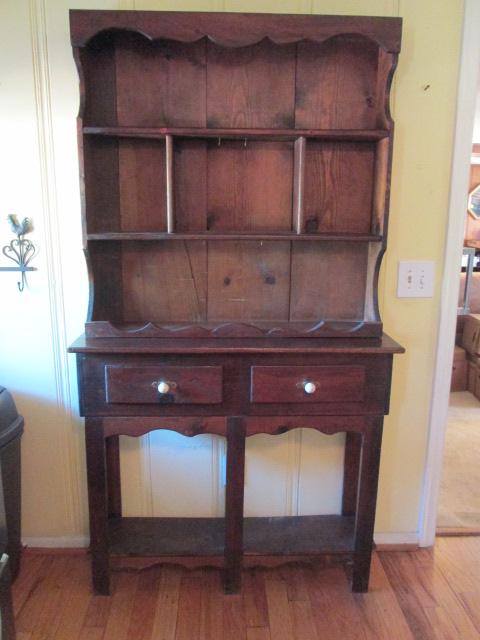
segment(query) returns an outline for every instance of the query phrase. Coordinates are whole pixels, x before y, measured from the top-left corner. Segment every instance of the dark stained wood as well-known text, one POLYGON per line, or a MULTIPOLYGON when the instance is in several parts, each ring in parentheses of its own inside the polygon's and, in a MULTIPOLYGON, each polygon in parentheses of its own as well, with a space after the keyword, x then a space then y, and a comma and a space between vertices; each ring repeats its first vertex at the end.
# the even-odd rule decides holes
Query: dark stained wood
POLYGON ((305 172, 305 188, 304 201, 306 230, 311 231, 345 233, 372 233, 372 184, 374 172, 375 146, 370 143, 334 143, 309 140, 306 147, 305 172))
POLYGON ((398 62, 398 53, 390 53, 380 48, 379 52, 377 74, 377 111, 378 115, 377 126, 391 129, 393 125, 390 109, 390 94, 394 72, 398 62))
POLYGON ((344 456, 343 491, 342 494, 342 515, 347 516, 354 515, 356 511, 359 475, 361 446, 361 439, 360 434, 351 431, 346 433, 344 456))
POLYGON ((167 230, 169 234, 173 233, 175 230, 175 211, 174 188, 174 165, 173 144, 172 135, 167 135, 165 140, 166 144, 165 152, 166 152, 165 158, 166 164, 166 203, 167 225, 167 230))
POLYGON ((302 427, 315 429, 325 434, 331 435, 337 433, 348 431, 361 433, 364 428, 364 418, 352 415, 341 416, 323 415, 311 415, 302 417, 286 416, 269 417, 261 416, 252 416, 247 418, 247 435, 250 436, 259 433, 264 433, 272 435, 277 435, 285 433, 292 429, 299 428, 300 423, 302 427))
MULTIPOLYGON (((170 234, 159 232, 108 232, 106 233, 91 233, 87 235, 88 240, 99 241, 134 240, 148 242, 162 240, 176 241, 195 240, 224 241, 228 240, 273 241, 283 240, 294 241, 316 241, 323 242, 327 241, 362 242, 369 242, 378 243, 382 241, 382 236, 370 234, 328 233, 307 233, 297 234, 289 232, 280 233, 272 232, 254 232, 250 233, 234 232, 197 232, 193 233, 187 232, 177 232, 170 234)), ((187 209, 182 209, 186 214, 182 225, 189 225, 187 209)), ((193 220, 192 226, 200 225, 199 220, 193 220)))
POLYGON ((152 403, 216 404, 222 402, 222 367, 218 366, 128 366, 113 366, 109 365, 105 367, 106 399, 108 403, 133 403, 137 404, 152 403), (160 394, 157 388, 161 380, 170 386, 168 393, 160 394))
POLYGON ((124 139, 119 142, 118 151, 118 179, 120 195, 119 207, 120 211, 120 230, 128 232, 167 231, 167 196, 166 173, 165 144, 161 141, 131 140, 124 139))
POLYGON ((86 455, 90 530, 90 545, 93 585, 96 593, 107 595, 110 588, 109 565, 108 519, 107 514, 108 509, 107 500, 106 467, 105 440, 101 420, 89 417, 85 422, 86 455))
POLYGON ((193 353, 234 353, 321 354, 402 354, 406 350, 385 333, 379 338, 347 338, 333 340, 325 338, 317 338, 313 340, 297 338, 293 339, 278 339, 274 338, 254 339, 243 339, 239 341, 234 338, 224 338, 213 341, 206 339, 198 339, 194 341, 179 338, 174 341, 165 339, 90 339, 83 335, 78 338, 69 348, 70 353, 100 354, 133 353, 146 353, 151 354, 174 353, 182 354, 193 353))
POLYGON ((375 169, 373 200, 373 210, 371 230, 375 233, 385 234, 386 230, 386 217, 384 212, 388 210, 389 198, 389 178, 391 169, 392 153, 392 148, 391 141, 385 139, 376 144, 375 169))
POLYGON ((70 24, 72 45, 82 47, 99 32, 111 29, 125 29, 143 33, 149 39, 171 39, 186 42, 196 41, 204 35, 208 35, 213 42, 227 46, 244 46, 258 42, 268 37, 274 42, 289 43, 305 39, 319 42, 346 33, 360 34, 370 38, 388 51, 396 52, 400 51, 402 19, 398 18, 355 16, 327 16, 279 14, 255 14, 187 12, 121 11, 98 11, 70 10, 70 24))
POLYGON ((385 129, 304 129, 298 128, 294 129, 282 128, 248 128, 176 127, 107 127, 84 126, 82 130, 83 134, 99 136, 163 139, 168 135, 190 138, 198 138, 243 139, 296 140, 299 136, 316 139, 350 141, 377 141, 389 136, 389 131, 385 129))
MULTIPOLYGON (((388 412, 388 396, 386 392, 391 378, 391 356, 370 355, 354 356, 337 354, 314 355, 306 354, 294 356, 283 354, 279 356, 270 355, 246 356, 239 354, 234 357, 228 354, 216 356, 196 355, 168 356, 102 355, 83 355, 80 361, 79 376, 85 391, 82 411, 84 415, 111 416, 151 416, 208 417, 233 415, 246 413, 250 416, 286 417, 291 416, 346 416, 381 415, 388 412), (278 398, 274 403, 251 402, 249 373, 252 366, 281 366, 285 371, 299 367, 305 372, 312 366, 363 369, 365 377, 364 385, 355 390, 350 382, 344 386, 350 396, 332 395, 331 400, 321 396, 316 400, 304 402, 302 393, 295 397, 278 398), (210 366, 223 368, 223 398, 221 403, 198 404, 155 401, 156 391, 151 385, 158 378, 148 375, 149 370, 161 371, 180 366, 187 371, 210 366), (138 397, 133 396, 131 391, 125 390, 127 402, 109 403, 105 385, 105 367, 118 367, 120 376, 125 381, 126 375, 122 372, 122 368, 133 367, 139 374, 138 397)), ((201 390, 196 397, 203 398, 201 390)), ((172 419, 172 428, 176 427, 172 419)), ((277 420, 279 427, 283 423, 277 420)))
POLYGON ((205 319, 206 307, 206 252, 204 243, 192 243, 188 242, 148 244, 135 242, 125 242, 123 245, 122 258, 123 322, 155 321, 198 322, 205 319), (158 276, 160 272, 162 276, 159 283, 158 276))
POLYGON ((208 146, 208 231, 248 231, 253 232, 278 231, 292 231, 293 145, 288 142, 228 141, 215 142, 211 141, 208 146))
POLYGON ((313 320, 319 317, 361 321, 364 313, 365 279, 367 267, 368 245, 339 243, 332 247, 328 243, 319 247, 313 243, 296 243, 292 248, 292 269, 290 317, 291 321, 313 320))
MULTIPOLYGON (((353 559, 353 591, 368 590, 383 414, 388 413, 393 354, 403 349, 382 334, 377 295, 379 269, 386 244, 393 132, 388 99, 400 44, 401 20, 384 18, 171 12, 72 11, 71 32, 80 79, 79 144, 84 239, 91 286, 86 338, 76 343, 81 412, 85 417, 93 577, 96 593, 109 593, 111 553, 128 554, 127 567, 140 572, 121 627, 109 625, 110 601, 99 596, 84 609, 83 626, 73 625, 77 638, 124 637, 209 638, 228 636, 245 640, 329 637, 321 613, 344 602, 346 615, 335 622, 335 637, 346 637, 349 628, 360 628, 363 611, 345 591, 346 573, 334 568, 334 591, 328 592, 319 574, 314 599, 308 602, 308 585, 314 574, 284 572, 285 579, 266 574, 257 612, 245 612, 241 595, 222 602, 217 593, 218 573, 212 573, 204 591, 200 573, 173 579, 174 598, 169 602, 166 589, 171 576, 155 565, 155 555, 174 563, 193 554, 219 567, 223 555, 226 591, 239 592, 245 552, 258 560, 339 553, 353 559), (226 518, 121 518, 119 435, 138 436, 164 427, 190 437, 210 432, 227 438, 226 518), (303 426, 328 434, 346 432, 342 515, 243 519, 245 438, 260 433, 276 435, 303 426), (161 381, 169 387, 163 395, 157 388, 161 381), (308 394, 304 383, 316 386, 308 394)), ((115 608, 126 602, 120 591, 115 608)))
POLYGON ((221 243, 209 244, 208 265, 208 320, 213 321, 248 320, 264 320, 288 321, 290 252, 290 244, 286 242, 271 243, 230 241, 221 243))
POLYGON ((255 403, 304 402, 335 401, 339 400, 343 402, 362 401, 364 397, 365 385, 365 369, 361 366, 252 366, 251 371, 251 401, 255 403), (303 386, 308 383, 313 383, 317 389, 312 393, 307 393, 303 386))
POLYGON ((294 128, 295 82, 295 45, 278 46, 267 40, 262 41, 249 47, 225 49, 209 41, 208 48, 207 103, 207 122, 209 127, 260 128, 294 128))
MULTIPOLYGON (((86 335, 90 338, 129 338, 133 337, 144 338, 242 338, 265 338, 272 337, 279 338, 343 338, 347 335, 365 338, 382 337, 382 323, 378 318, 370 320, 365 321, 361 319, 321 321, 312 320, 295 322, 271 321, 216 320, 209 322, 170 322, 137 320, 118 324, 107 321, 87 322, 85 326, 86 335)), ((233 301, 238 302, 243 299, 233 301)))
MULTIPOLYGON (((127 417, 103 418, 105 437, 115 434, 137 437, 156 429, 167 428, 188 437, 207 433, 225 436, 226 432, 226 418, 222 416, 209 416, 173 417, 127 417)), ((302 421, 303 426, 315 429, 323 433, 330 435, 348 430, 356 436, 364 430, 364 418, 356 416, 314 416, 303 416, 302 421)), ((260 416, 249 416, 244 418, 247 436, 263 433, 274 435, 282 434, 299 426, 299 417, 283 416, 268 417, 260 416)), ((356 493, 356 487, 353 499, 355 507, 356 493)), ((349 487, 348 491, 354 491, 353 487, 349 487)))
POLYGON ((92 138, 86 137, 83 142, 83 170, 84 192, 84 210, 88 231, 95 232, 108 232, 121 230, 120 217, 119 154, 119 141, 112 138, 92 138))
POLYGON ((304 207, 305 183, 305 163, 306 139, 303 135, 295 140, 294 151, 294 177, 293 200, 293 226, 297 235, 304 235, 305 230, 304 207))
POLYGON ((174 154, 174 167, 173 171, 174 177, 175 228, 176 234, 172 234, 173 238, 181 234, 185 235, 185 239, 189 239, 189 233, 192 239, 202 239, 201 234, 207 231, 207 149, 205 141, 192 139, 175 139, 173 146, 174 154))
MULTIPOLYGON (((351 555, 354 548, 354 518, 335 515, 324 516, 264 517, 243 518, 243 534, 233 540, 231 550, 236 556, 233 561, 238 561, 238 554, 243 547, 245 555, 258 556, 260 564, 266 556, 285 555, 284 564, 289 562, 288 556, 314 556, 318 554, 334 554, 351 555)), ((224 548, 229 539, 227 519, 219 518, 132 518, 110 519, 109 524, 111 552, 114 556, 165 557, 172 556, 178 559, 182 557, 201 556, 213 558, 224 555, 224 548)), ((232 505, 235 510, 241 508, 241 504, 232 505)), ((250 565, 255 564, 255 558, 250 558, 250 565)), ((237 520, 235 525, 242 525, 241 520, 237 520)), ((231 496, 232 503, 237 501, 231 496)))
POLYGON ((138 34, 116 34, 115 43, 116 83, 118 126, 206 126, 205 117, 206 85, 205 41, 188 44, 176 42, 166 42, 150 43, 138 34))
MULTIPOLYGON (((89 318, 88 334, 95 337, 122 335, 121 324, 146 322, 146 331, 124 329, 127 335, 182 335, 194 338, 208 332, 212 337, 265 335, 265 330, 252 326, 221 326, 234 320, 262 322, 277 336, 320 335, 335 337, 355 331, 359 336, 380 335, 381 325, 376 303, 379 255, 367 251, 367 262, 353 269, 344 254, 342 240, 385 242, 393 128, 387 101, 399 43, 399 20, 305 16, 213 14, 202 36, 208 14, 72 12, 72 35, 81 82, 79 149, 83 154, 85 230, 87 247, 95 241, 192 240, 193 244, 173 248, 122 246, 122 282, 117 295, 101 286, 92 287, 92 306, 101 312, 89 318), (307 250, 281 243, 285 239, 305 239, 319 233, 335 245, 331 258, 319 257, 326 270, 320 279, 312 277, 319 267, 314 256, 306 258, 307 250), (180 332, 148 323, 188 323, 180 332), (90 19, 99 29, 87 41, 82 38, 90 19), (343 304, 334 284, 338 270, 343 280, 343 304), (241 244, 247 240, 272 243, 257 256, 259 245, 241 244), (302 328, 292 324, 306 320, 318 323, 302 328), (115 330, 94 323, 114 321, 115 330), (258 281, 259 266, 268 287, 258 281), (108 28, 99 28, 108 17, 112 20, 108 28), (224 244, 231 236, 239 245, 224 244), (215 239, 211 246, 196 241, 215 239), (213 320, 214 327, 197 326, 213 320), (228 272, 233 265, 235 285, 228 272), (338 263, 332 257, 338 248, 338 263)), ((99 280, 98 269, 92 270, 93 281, 99 280)))
POLYGON ((193 416, 191 417, 177 417, 174 422, 171 418, 162 417, 130 418, 126 417, 109 420, 108 418, 103 420, 105 435, 117 434, 128 435, 134 437, 139 437, 153 430, 158 429, 165 428, 176 431, 184 436, 193 437, 204 433, 224 435, 226 431, 226 418, 219 416, 199 417, 193 416))
POLYGON ((226 471, 225 516, 225 589, 227 593, 236 593, 240 591, 243 548, 243 523, 244 489, 245 446, 246 430, 244 417, 228 417, 226 428, 227 448, 226 471))
POLYGON ((120 464, 120 454, 119 439, 118 435, 113 435, 109 437, 105 434, 106 465, 107 473, 108 509, 108 517, 122 517, 121 487, 120 464))
POLYGON ((101 47, 94 46, 90 49, 77 49, 74 55, 81 80, 81 99, 79 113, 86 125, 90 124, 98 126, 117 126, 115 90, 115 52, 112 40, 103 42, 101 47))
POLYGON ((302 42, 297 45, 296 105, 295 122, 296 126, 304 128, 331 128, 336 129, 375 128, 377 119, 377 72, 378 48, 373 42, 361 37, 347 35, 333 38, 323 43, 302 42))
POLYGON ((369 427, 362 436, 362 441, 357 503, 355 519, 355 545, 354 562, 352 576, 352 591, 357 592, 368 592, 371 557, 373 546, 373 536, 377 498, 378 476, 383 426, 383 417, 374 417, 369 419, 369 427))
POLYGON ((91 245, 85 253, 89 270, 90 296, 89 309, 87 319, 94 321, 101 321, 108 318, 114 322, 120 322, 124 319, 122 287, 122 245, 100 242, 91 245))

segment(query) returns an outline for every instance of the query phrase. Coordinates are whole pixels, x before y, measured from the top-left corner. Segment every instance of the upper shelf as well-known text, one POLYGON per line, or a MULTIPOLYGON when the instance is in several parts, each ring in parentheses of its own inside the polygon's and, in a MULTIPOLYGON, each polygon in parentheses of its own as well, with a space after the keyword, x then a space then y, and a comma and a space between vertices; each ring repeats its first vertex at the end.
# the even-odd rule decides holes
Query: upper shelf
POLYGON ((175 240, 234 240, 269 241, 282 240, 309 241, 313 240, 322 241, 376 242, 381 242, 382 235, 351 233, 307 233, 297 234, 293 232, 282 233, 234 232, 229 233, 215 232, 186 233, 148 232, 107 232, 103 233, 93 233, 87 234, 87 239, 91 241, 115 241, 119 240, 142 241, 175 240))
POLYGON ((330 130, 308 129, 289 129, 217 128, 185 127, 150 127, 104 126, 83 126, 83 133, 89 135, 159 139, 163 139, 168 135, 180 137, 226 139, 256 139, 287 140, 302 137, 329 140, 362 141, 376 141, 389 137, 390 133, 387 129, 371 129, 367 130, 359 129, 334 129, 330 130))

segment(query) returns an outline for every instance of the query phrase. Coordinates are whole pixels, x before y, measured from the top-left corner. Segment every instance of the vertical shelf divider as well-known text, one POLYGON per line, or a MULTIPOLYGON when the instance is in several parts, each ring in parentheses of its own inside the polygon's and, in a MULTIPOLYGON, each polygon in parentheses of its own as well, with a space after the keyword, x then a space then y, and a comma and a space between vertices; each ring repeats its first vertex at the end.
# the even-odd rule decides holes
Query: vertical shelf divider
POLYGON ((293 205, 293 213, 294 229, 297 234, 301 234, 305 232, 304 208, 304 192, 305 170, 306 139, 303 135, 296 139, 294 146, 294 182, 293 205))
POLYGON ((390 155, 390 138, 385 138, 377 142, 376 146, 375 167, 373 191, 373 206, 371 232, 376 235, 384 234, 384 226, 385 214, 388 209, 388 194, 390 155))
POLYGON ((174 170, 173 165, 174 161, 173 154, 173 138, 171 134, 167 134, 165 139, 166 143, 166 201, 167 223, 167 233, 174 233, 175 229, 174 204, 174 188, 173 184, 174 176, 174 170))

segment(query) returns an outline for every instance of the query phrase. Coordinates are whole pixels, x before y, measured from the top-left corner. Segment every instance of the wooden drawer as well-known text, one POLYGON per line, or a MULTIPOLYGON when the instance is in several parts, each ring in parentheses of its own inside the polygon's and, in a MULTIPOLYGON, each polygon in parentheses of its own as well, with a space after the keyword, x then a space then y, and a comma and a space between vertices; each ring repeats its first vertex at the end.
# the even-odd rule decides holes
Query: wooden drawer
POLYGON ((258 403, 352 402, 360 402, 364 401, 365 385, 365 368, 361 366, 330 366, 251 366, 251 385, 250 396, 251 402, 258 403))
POLYGON ((160 404, 164 403, 185 404, 217 404, 222 402, 223 393, 222 366, 140 366, 106 365, 105 369, 106 403, 146 404, 160 404), (158 391, 163 382, 163 392, 158 391))

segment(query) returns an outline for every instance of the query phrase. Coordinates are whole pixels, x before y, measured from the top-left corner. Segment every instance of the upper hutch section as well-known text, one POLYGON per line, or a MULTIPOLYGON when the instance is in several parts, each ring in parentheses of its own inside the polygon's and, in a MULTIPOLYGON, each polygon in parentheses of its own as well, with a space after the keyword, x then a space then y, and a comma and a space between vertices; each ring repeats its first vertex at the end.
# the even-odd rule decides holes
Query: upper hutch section
POLYGON ((394 18, 120 11, 71 11, 71 35, 81 81, 79 125, 85 242, 93 284, 87 332, 91 335, 304 335, 380 335, 381 326, 376 299, 378 268, 385 247, 393 128, 388 103, 390 86, 400 46, 401 20, 394 18))

